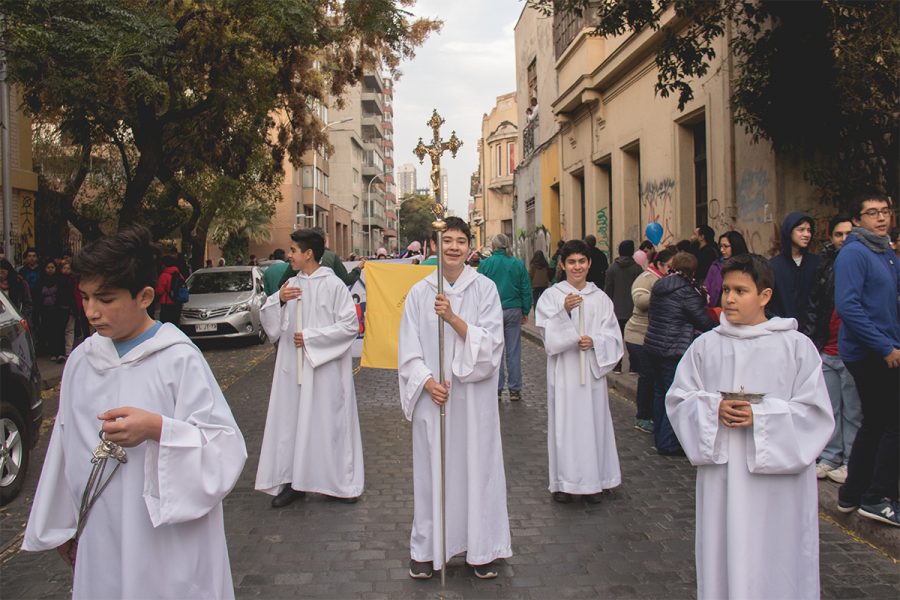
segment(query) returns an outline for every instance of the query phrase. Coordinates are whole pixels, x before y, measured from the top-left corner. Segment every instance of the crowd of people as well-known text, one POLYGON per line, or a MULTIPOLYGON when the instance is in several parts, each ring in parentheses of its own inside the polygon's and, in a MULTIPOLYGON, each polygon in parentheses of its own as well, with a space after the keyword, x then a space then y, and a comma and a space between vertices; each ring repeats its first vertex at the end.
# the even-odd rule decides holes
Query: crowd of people
MULTIPOLYGON (((469 225, 454 216, 429 243, 429 256, 441 243, 444 286, 433 272, 413 285, 406 296, 398 339, 399 405, 412 427, 413 497, 409 576, 425 580, 444 567, 444 559, 463 553, 478 579, 498 576, 496 560, 512 556, 498 401, 522 399, 520 334, 532 311, 546 351, 548 487, 552 501, 597 503, 622 482, 606 380, 627 353, 638 378, 636 428, 653 433, 658 454, 686 456, 697 468, 696 564, 699 597, 819 597, 817 478, 840 482, 838 509, 898 527, 900 354, 900 257, 888 229, 895 211, 887 197, 865 193, 854 200, 852 214, 831 218, 822 255, 814 254, 815 219, 798 212, 784 218, 780 253, 768 259, 752 252, 739 232, 697 227, 691 239, 658 249, 648 242, 623 241, 611 266, 592 238, 561 242, 550 260, 534 255, 527 266, 512 254, 507 235, 494 235, 490 254, 473 270, 469 225), (434 332, 443 323, 445 343, 439 350, 434 332), (446 455, 439 443, 446 419, 446 455), (444 456, 448 486, 440 487, 444 456), (765 520, 749 517, 766 505, 765 520)), ((145 229, 130 228, 87 246, 71 263, 90 322, 98 332, 77 349, 64 374, 60 410, 22 547, 28 550, 56 549, 75 570, 75 595, 136 595, 155 588, 175 597, 186 581, 214 596, 232 595, 221 502, 236 482, 247 456, 242 435, 202 355, 177 328, 150 318, 159 271, 145 229), (132 452, 124 476, 108 480, 108 501, 95 505, 92 522, 106 523, 82 529, 87 512, 77 510, 90 463, 79 460, 95 446, 98 426, 106 440, 132 452), (117 390, 138 383, 147 390, 132 406, 121 406, 117 390), (123 565, 151 560, 167 575, 151 579, 123 565)), ((365 262, 347 273, 318 229, 294 231, 283 268, 269 267, 273 287, 260 318, 277 353, 255 486, 278 510, 313 492, 354 504, 364 492, 364 465, 350 351, 359 330, 347 280, 359 276, 365 262)), ((45 284, 37 298, 60 293, 55 269, 44 269, 45 284)))

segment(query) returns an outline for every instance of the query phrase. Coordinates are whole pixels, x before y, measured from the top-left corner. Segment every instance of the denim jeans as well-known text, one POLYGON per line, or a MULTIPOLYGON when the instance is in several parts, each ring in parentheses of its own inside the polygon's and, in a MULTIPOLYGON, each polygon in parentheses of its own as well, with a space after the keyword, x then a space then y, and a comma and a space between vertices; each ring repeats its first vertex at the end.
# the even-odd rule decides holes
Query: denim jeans
POLYGON ((498 384, 498 391, 502 391, 506 387, 512 391, 521 391, 522 387, 521 360, 521 336, 522 308, 513 308, 503 310, 505 350, 504 357, 501 361, 500 366, 498 384))
POLYGON ((820 460, 833 468, 848 464, 851 449, 862 420, 862 416, 860 399, 852 376, 839 356, 829 355, 821 352, 824 379, 832 405, 835 422, 835 427, 831 438, 820 456, 820 460))
POLYGON ((664 357, 655 355, 651 353, 646 353, 650 360, 653 373, 654 389, 653 406, 654 428, 654 439, 658 454, 666 455, 683 455, 684 453, 668 418, 665 406, 665 397, 674 380, 675 372, 681 357, 664 357))
POLYGON ((637 385, 636 400, 637 408, 636 419, 645 420, 653 420, 653 414, 654 392, 652 367, 643 346, 634 343, 626 342, 630 364, 633 370, 636 370, 639 374, 637 385))
POLYGON ((896 501, 898 497, 898 468, 900 464, 900 401, 900 368, 889 368, 881 356, 871 353, 864 360, 845 363, 856 384, 862 407, 862 423, 853 444, 848 465, 848 479, 839 491, 839 499, 850 503, 873 504, 886 497, 896 501))

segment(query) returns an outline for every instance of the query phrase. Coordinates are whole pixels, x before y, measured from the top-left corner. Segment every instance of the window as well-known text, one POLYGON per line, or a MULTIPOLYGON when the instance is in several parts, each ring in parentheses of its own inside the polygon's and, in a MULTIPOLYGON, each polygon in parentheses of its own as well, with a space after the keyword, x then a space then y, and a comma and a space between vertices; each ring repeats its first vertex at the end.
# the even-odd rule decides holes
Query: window
POLYGON ((312 166, 304 166, 302 169, 302 187, 307 189, 312 188, 313 183, 312 176, 312 166))
POLYGON ((695 193, 695 222, 697 226, 708 224, 708 196, 707 173, 706 132, 705 119, 693 127, 693 150, 695 193))
POLYGON ((501 220, 501 225, 503 234, 507 236, 508 238, 512 239, 513 231, 513 225, 511 219, 501 220))
POLYGON ((516 142, 512 142, 507 144, 507 173, 512 174, 515 170, 517 165, 516 160, 516 142))
POLYGON ((504 161, 502 144, 497 143, 495 147, 497 152, 495 153, 496 159, 496 177, 503 177, 503 163, 504 161))
POLYGON ((531 98, 537 98, 537 85, 536 62, 536 58, 531 62, 527 68, 527 76, 528 96, 526 100, 529 106, 531 98))

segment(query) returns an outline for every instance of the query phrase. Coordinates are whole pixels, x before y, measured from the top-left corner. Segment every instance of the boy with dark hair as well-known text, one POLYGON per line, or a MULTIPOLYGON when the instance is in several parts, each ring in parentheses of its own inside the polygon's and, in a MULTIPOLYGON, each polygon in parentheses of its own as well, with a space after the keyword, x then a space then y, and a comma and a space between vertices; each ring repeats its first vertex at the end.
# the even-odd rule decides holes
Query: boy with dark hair
POLYGON ((440 406, 446 404, 446 546, 447 558, 464 552, 478 579, 495 578, 499 572, 492 562, 512 555, 498 407, 495 397, 503 348, 503 314, 497 286, 465 264, 472 235, 467 224, 457 217, 446 218, 447 229, 440 234, 443 256, 444 294, 437 294, 437 271, 412 286, 405 301, 400 329, 398 365, 401 404, 406 418, 412 422, 414 513, 410 544, 410 576, 419 579, 430 578, 435 570, 443 569, 440 504, 441 483, 440 438, 440 406), (445 381, 439 381, 438 316, 444 319, 445 343, 445 381))
POLYGON ((698 337, 681 360, 666 398, 666 409, 671 423, 691 463, 698 467, 696 494, 696 558, 698 598, 819 598, 818 524, 818 497, 814 464, 833 431, 834 422, 817 350, 809 339, 796 331, 795 319, 766 318, 765 309, 771 299, 774 275, 766 259, 753 253, 730 258, 723 267, 723 309, 720 326, 698 337))
POLYGON ((889 229, 894 210, 888 197, 878 193, 866 193, 854 198, 854 226, 835 262, 835 305, 842 322, 838 343, 841 358, 853 377, 861 401, 862 422, 852 447, 848 465, 848 476, 838 495, 838 510, 849 513, 859 508, 859 515, 893 526, 900 526, 900 504, 898 500, 898 475, 900 468, 900 331, 900 261, 890 247, 889 229))
POLYGON ((363 456, 352 368, 351 346, 359 327, 355 305, 345 284, 327 267, 319 266, 325 247, 324 237, 312 228, 292 232, 289 256, 290 266, 297 274, 282 285, 279 291, 270 295, 260 311, 260 320, 270 340, 277 344, 277 356, 255 486, 257 490, 273 496, 272 507, 281 508, 310 492, 328 495, 348 503, 356 502, 363 490, 364 480, 363 456))
POLYGON ((58 413, 22 548, 33 551, 55 548, 74 570, 73 597, 234 597, 224 530, 222 501, 237 481, 247 456, 242 435, 202 354, 176 326, 152 321, 146 311, 154 296, 156 261, 148 230, 134 226, 94 242, 75 256, 71 267, 79 278, 86 316, 97 332, 74 350, 63 374, 58 413), (92 473, 92 453, 98 445, 98 431, 105 440, 126 449, 127 460, 107 474, 101 498, 86 515, 83 494, 92 473), (121 406, 125 397, 133 406, 121 406))
POLYGON ((566 243, 559 255, 567 278, 550 288, 541 296, 536 309, 536 325, 541 331, 547 356, 549 489, 555 501, 565 503, 572 502, 572 494, 583 495, 588 503, 600 503, 602 491, 618 486, 622 482, 610 410, 606 376, 623 356, 623 343, 612 301, 592 282, 586 280, 591 264, 588 245, 577 239, 566 243))

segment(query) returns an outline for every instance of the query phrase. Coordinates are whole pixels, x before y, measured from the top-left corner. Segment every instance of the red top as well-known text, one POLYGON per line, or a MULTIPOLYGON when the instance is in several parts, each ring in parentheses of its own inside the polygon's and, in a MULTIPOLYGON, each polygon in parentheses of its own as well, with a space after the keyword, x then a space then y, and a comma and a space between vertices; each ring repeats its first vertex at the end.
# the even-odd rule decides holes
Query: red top
POLYGON ((834 308, 829 323, 829 337, 822 350, 826 354, 832 356, 836 356, 839 354, 838 347, 838 335, 841 324, 841 319, 834 308))

